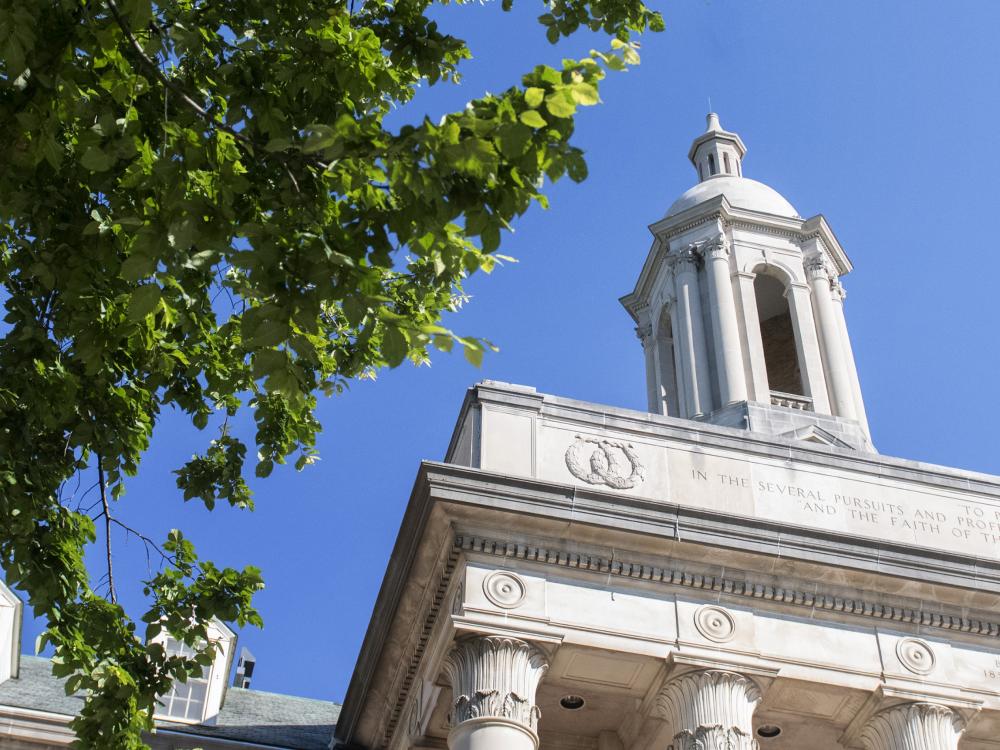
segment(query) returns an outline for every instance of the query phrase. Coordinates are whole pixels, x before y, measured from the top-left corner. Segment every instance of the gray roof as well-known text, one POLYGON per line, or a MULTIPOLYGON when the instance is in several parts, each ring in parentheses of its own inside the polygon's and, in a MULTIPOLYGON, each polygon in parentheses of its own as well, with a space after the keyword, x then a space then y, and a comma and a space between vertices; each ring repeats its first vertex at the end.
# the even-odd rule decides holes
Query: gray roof
MULTIPOLYGON (((331 702, 230 687, 227 691, 223 707, 214 725, 192 725, 158 722, 159 727, 166 730, 210 738, 249 742, 294 750, 328 750, 341 706, 331 702)), ((62 679, 52 677, 49 659, 32 656, 21 656, 19 677, 0 684, 0 705, 31 709, 69 716, 77 714, 83 703, 81 696, 65 696, 62 679)))

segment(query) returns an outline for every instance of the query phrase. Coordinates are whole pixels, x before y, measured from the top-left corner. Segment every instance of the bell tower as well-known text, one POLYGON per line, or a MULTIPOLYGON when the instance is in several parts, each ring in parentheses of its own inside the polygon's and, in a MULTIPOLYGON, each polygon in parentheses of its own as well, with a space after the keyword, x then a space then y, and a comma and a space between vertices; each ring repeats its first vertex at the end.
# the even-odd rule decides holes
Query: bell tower
POLYGON ((653 243, 633 292, 621 301, 634 319, 645 355, 649 411, 873 453, 862 395, 843 310, 845 295, 840 279, 853 267, 822 214, 804 220, 784 197, 765 184, 743 177, 743 159, 747 150, 740 136, 723 129, 716 114, 710 113, 706 131, 695 139, 688 154, 700 180, 672 204, 664 218, 651 225, 653 243))

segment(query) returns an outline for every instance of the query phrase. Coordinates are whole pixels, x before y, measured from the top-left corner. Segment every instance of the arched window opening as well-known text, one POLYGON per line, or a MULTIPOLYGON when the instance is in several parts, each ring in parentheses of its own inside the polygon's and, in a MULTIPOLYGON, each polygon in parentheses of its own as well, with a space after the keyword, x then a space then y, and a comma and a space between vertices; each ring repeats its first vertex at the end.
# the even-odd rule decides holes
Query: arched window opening
POLYGON ((713 154, 708 154, 709 167, 710 175, 714 176, 717 172, 715 159, 713 154))
POLYGON ((732 174, 729 156, 728 152, 723 154, 724 160, 725 172, 728 174, 732 174))
POLYGON ((781 281, 773 277, 758 273, 753 283, 769 387, 772 392, 804 396, 794 328, 787 301, 784 295, 785 288, 781 281))

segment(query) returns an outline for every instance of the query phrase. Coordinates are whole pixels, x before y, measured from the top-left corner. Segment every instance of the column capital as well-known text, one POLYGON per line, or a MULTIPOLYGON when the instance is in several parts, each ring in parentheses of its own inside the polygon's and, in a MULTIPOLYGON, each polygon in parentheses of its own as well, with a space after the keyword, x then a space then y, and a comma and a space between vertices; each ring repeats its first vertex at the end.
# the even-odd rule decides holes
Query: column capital
POLYGON ((832 299, 839 302, 843 302, 847 298, 847 293, 839 279, 831 279, 830 286, 831 284, 831 289, 832 299))
POLYGON ((668 259, 676 274, 688 271, 696 271, 701 261, 701 250, 698 244, 692 243, 673 252, 668 259))
POLYGON ((761 690, 754 681, 738 673, 714 669, 688 672, 668 681, 661 689, 655 700, 654 713, 669 724, 676 750, 699 750, 703 748, 729 748, 733 750, 757 750, 758 745, 753 734, 752 721, 753 713, 762 698, 761 690))
POLYGON ((730 254, 730 244, 724 232, 720 232, 703 245, 702 250, 705 258, 714 260, 719 259, 724 259, 730 254))
POLYGON ((866 750, 957 750, 960 736, 965 727, 965 722, 956 711, 946 706, 925 702, 899 704, 882 710, 870 717, 862 730, 860 738, 866 750))
POLYGON ((453 728, 470 721, 487 718, 503 720, 517 724, 535 734, 540 711, 535 703, 536 688, 549 666, 544 652, 529 643, 512 638, 495 636, 466 636, 456 642, 443 667, 452 686, 452 704, 451 721, 453 728))
POLYGON ((809 279, 812 280, 825 279, 829 280, 833 277, 831 271, 826 261, 822 256, 817 254, 809 257, 804 260, 804 268, 809 279))

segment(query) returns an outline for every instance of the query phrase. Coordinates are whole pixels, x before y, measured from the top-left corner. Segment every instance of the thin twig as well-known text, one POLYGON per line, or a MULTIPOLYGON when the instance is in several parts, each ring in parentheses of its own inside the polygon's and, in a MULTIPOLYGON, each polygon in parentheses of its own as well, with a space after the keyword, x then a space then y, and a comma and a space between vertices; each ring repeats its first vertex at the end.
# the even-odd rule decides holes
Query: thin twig
POLYGON ((133 535, 141 541, 147 546, 147 558, 148 556, 148 548, 152 548, 165 561, 175 567, 178 567, 175 557, 167 553, 155 542, 152 539, 116 518, 112 518, 111 522, 117 525, 129 534, 133 535))
POLYGON ((97 455, 97 467, 99 475, 99 484, 105 522, 106 542, 107 575, 110 599, 112 604, 116 604, 117 600, 113 574, 111 527, 113 521, 107 497, 106 487, 104 476, 102 456, 99 452, 97 455))

